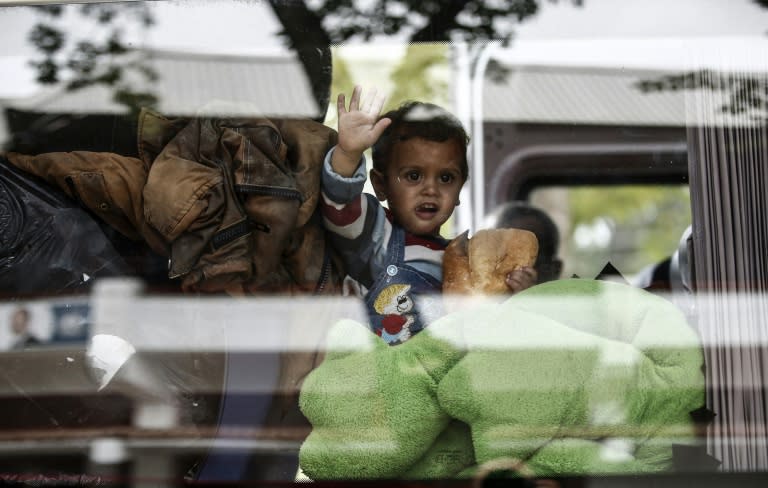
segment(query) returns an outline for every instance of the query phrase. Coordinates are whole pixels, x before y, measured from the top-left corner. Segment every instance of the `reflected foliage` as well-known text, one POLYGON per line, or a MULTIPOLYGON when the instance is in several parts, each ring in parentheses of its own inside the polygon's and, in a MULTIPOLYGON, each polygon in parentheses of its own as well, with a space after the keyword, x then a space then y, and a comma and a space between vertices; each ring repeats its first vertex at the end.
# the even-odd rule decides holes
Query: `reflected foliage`
MULTIPOLYGON (((644 93, 651 93, 663 91, 675 91, 693 89, 707 89, 727 93, 727 101, 719 108, 722 112, 734 115, 739 114, 746 115, 755 120, 763 120, 768 119, 768 79, 744 73, 737 75, 730 73, 721 73, 708 70, 702 70, 680 74, 663 76, 638 82, 636 86, 644 93)), ((768 8, 768 0, 752 0, 762 8, 768 8)))
POLYGON ((685 229, 691 222, 690 197, 687 187, 616 186, 607 188, 599 187, 571 188, 568 193, 568 206, 570 210, 573 234, 566 236, 567 254, 564 261, 580 276, 593 276, 608 262, 612 262, 622 274, 631 275, 639 271, 645 265, 662 261, 676 250, 679 239, 685 229), (596 233, 601 223, 607 232, 607 241, 600 243, 598 238, 592 242, 578 244, 575 234, 581 226, 596 233))
POLYGON ((727 92, 727 102, 720 107, 721 112, 732 114, 744 114, 756 119, 765 119, 768 114, 768 79, 741 74, 715 72, 710 70, 701 70, 701 71, 665 76, 650 80, 641 80, 637 85, 640 90, 647 93, 696 89, 704 89, 727 92))
POLYGON ((430 70, 448 63, 449 46, 443 43, 433 43, 431 44, 413 44, 409 45, 402 62, 396 67, 391 76, 394 88, 388 99, 384 111, 394 109, 407 100, 417 100, 440 104, 445 104, 449 87, 447 81, 430 75, 430 70))
POLYGON ((158 101, 150 91, 136 89, 136 84, 129 81, 131 77, 148 82, 155 81, 158 75, 138 58, 130 56, 130 48, 125 39, 125 29, 130 28, 147 29, 155 23, 147 5, 142 2, 100 3, 73 6, 51 5, 34 7, 42 15, 42 20, 33 27, 28 36, 40 55, 30 62, 36 71, 37 81, 43 84, 54 84, 65 81, 67 89, 74 90, 97 84, 102 84, 114 87, 113 99, 117 103, 126 107, 135 114, 141 106, 152 106, 158 101), (71 34, 56 24, 58 20, 69 14, 79 15, 86 24, 93 24, 94 28, 86 41, 70 38, 71 34))
MULTIPOLYGON (((472 0, 461 2, 447 2, 436 0, 377 0, 366 2, 351 0, 328 0, 324 2, 312 2, 271 0, 270 3, 280 18, 280 11, 287 11, 298 19, 312 18, 321 22, 316 25, 321 28, 331 43, 343 43, 353 40, 368 41, 378 36, 388 36, 403 35, 412 42, 456 41, 460 40, 473 41, 485 39, 509 39, 514 23, 523 21, 538 11, 540 0, 472 0)), ((284 23, 285 29, 283 33, 294 43, 299 39, 292 35, 292 28, 284 23)), ((304 28, 313 29, 305 24, 304 28)))
MULTIPOLYGON (((462 41, 477 42, 492 39, 510 41, 515 25, 538 13, 540 4, 545 1, 555 3, 559 0, 473 0, 458 2, 447 2, 435 0, 328 0, 319 2, 296 0, 267 0, 282 28, 279 34, 297 54, 307 73, 316 99, 320 107, 328 106, 332 69, 330 45, 367 40, 389 35, 410 42, 462 41)), ((39 83, 52 84, 65 80, 69 89, 76 89, 95 84, 102 84, 115 87, 114 100, 134 111, 142 105, 151 105, 157 102, 151 92, 138 89, 127 81, 137 72, 145 82, 152 82, 157 75, 130 55, 130 47, 125 40, 125 31, 131 29, 146 29, 154 24, 149 2, 109 2, 66 6, 48 5, 35 7, 44 17, 28 34, 29 41, 37 48, 39 56, 32 61, 39 83), (93 25, 101 35, 78 41, 55 24, 57 20, 74 12, 84 20, 83 25, 93 25)), ((581 5, 582 0, 569 0, 576 5, 581 5)), ((80 32, 91 30, 83 27, 80 32)))
MULTIPOLYGON (((328 0, 324 2, 269 0, 269 4, 282 26, 279 35, 283 37, 287 45, 297 53, 307 73, 319 106, 324 107, 328 105, 331 79, 330 50, 318 47, 369 41, 382 37, 394 37, 412 43, 461 41, 476 42, 494 39, 509 41, 513 34, 514 26, 537 13, 542 0, 473 0, 458 2, 447 2, 436 0, 377 0, 367 1, 345 0, 328 0)), ((581 0, 571 0, 574 5, 581 5, 581 0)))

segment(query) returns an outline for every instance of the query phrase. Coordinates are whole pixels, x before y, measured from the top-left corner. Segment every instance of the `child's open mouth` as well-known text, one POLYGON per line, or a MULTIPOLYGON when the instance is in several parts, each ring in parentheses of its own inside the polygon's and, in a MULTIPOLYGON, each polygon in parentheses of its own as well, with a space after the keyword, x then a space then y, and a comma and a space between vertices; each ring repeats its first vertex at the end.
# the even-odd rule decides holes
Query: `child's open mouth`
POLYGON ((436 215, 438 211, 438 206, 435 204, 428 203, 420 205, 416 209, 416 213, 420 218, 425 219, 430 219, 436 215))

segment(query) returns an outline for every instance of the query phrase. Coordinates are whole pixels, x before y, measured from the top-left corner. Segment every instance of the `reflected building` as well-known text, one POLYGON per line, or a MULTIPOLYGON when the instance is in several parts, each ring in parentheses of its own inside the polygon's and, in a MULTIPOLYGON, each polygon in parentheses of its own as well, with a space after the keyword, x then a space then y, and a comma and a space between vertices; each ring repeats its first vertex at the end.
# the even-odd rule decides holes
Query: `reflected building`
MULTIPOLYGON (((126 71, 124 84, 133 92, 149 95, 156 101, 152 109, 167 117, 246 117, 315 118, 326 109, 319 107, 301 63, 295 56, 282 52, 250 56, 242 55, 209 54, 147 49, 139 49, 126 54, 125 64, 142 68, 126 71)), ((0 136, 4 150, 33 154, 61 151, 83 150, 112 152, 128 156, 137 154, 136 133, 136 120, 127 106, 114 100, 118 87, 98 83, 71 90, 62 83, 41 90, 31 97, 0 101, 3 113, 0 136)))

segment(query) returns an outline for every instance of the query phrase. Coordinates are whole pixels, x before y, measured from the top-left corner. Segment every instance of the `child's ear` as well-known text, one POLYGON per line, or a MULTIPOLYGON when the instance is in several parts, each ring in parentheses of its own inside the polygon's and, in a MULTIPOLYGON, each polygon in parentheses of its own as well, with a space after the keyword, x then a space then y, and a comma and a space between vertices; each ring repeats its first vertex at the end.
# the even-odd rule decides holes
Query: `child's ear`
POLYGON ((387 201, 386 180, 383 174, 375 169, 370 169, 370 178, 375 194, 379 201, 387 201))

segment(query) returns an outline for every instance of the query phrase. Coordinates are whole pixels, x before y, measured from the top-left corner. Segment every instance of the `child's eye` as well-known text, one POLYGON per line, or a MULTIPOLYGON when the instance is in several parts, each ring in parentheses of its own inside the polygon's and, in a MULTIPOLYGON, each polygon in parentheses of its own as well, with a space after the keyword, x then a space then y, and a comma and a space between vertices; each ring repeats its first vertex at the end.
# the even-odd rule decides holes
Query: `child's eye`
POLYGON ((442 174, 440 177, 440 181, 443 183, 451 183, 455 180, 455 176, 452 174, 442 174))
POLYGON ((408 181, 415 182, 419 181, 421 177, 420 173, 417 171, 411 171, 405 174, 405 176, 408 181))

